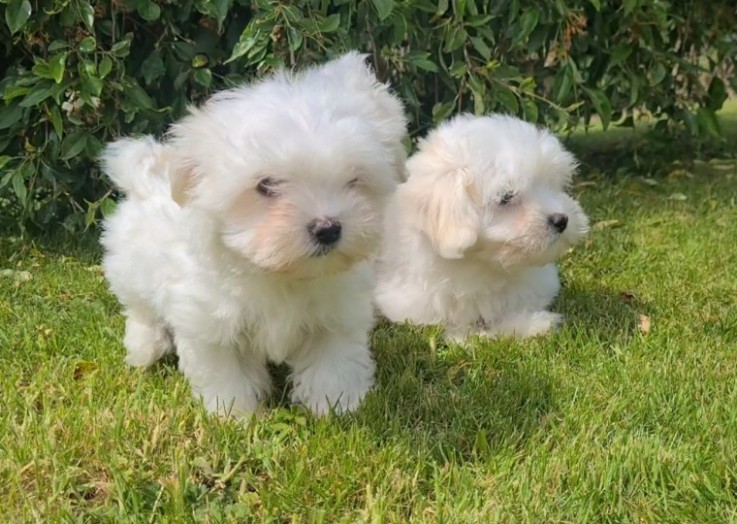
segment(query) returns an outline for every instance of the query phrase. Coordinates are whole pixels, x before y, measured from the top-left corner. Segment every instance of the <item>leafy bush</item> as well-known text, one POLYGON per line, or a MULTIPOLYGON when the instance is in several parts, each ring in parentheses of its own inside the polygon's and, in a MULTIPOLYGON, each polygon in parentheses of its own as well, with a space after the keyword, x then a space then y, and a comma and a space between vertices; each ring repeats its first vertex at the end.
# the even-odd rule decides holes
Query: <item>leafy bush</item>
POLYGON ((546 0, 485 2, 480 0, 210 0, 0 0, 2 60, 0 67, 0 169, 0 216, 18 224, 44 226, 59 222, 71 230, 89 225, 113 206, 110 189, 93 162, 104 142, 123 133, 161 133, 167 124, 181 115, 189 102, 197 102, 213 90, 262 74, 275 67, 321 61, 351 47, 369 51, 381 77, 390 80, 407 104, 413 135, 423 134, 434 123, 458 111, 506 111, 560 128, 588 122, 596 114, 606 127, 611 121, 630 125, 634 116, 644 112, 666 125, 681 124, 694 135, 719 134, 714 112, 725 100, 727 88, 722 78, 711 73, 737 51, 735 10, 731 0, 674 3, 663 0, 546 0))

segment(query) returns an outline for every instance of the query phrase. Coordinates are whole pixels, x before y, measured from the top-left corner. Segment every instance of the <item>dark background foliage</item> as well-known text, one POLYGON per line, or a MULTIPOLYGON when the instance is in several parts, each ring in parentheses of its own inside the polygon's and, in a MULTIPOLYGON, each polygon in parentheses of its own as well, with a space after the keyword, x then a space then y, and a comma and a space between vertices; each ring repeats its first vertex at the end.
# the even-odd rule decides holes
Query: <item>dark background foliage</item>
POLYGON ((564 131, 597 118, 604 125, 631 125, 641 115, 656 123, 656 129, 697 139, 719 137, 719 126, 714 114, 721 106, 736 82, 728 72, 737 50, 737 16, 733 0, 707 2, 651 0, 368 0, 105 0, 0 0, 0 94, 0 220, 22 227, 47 227, 58 224, 73 230, 86 227, 114 207, 110 189, 93 161, 105 142, 124 133, 160 133, 193 102, 197 103, 214 90, 241 82, 280 66, 292 66, 325 60, 351 47, 369 52, 381 78, 390 81, 406 103, 413 137, 423 135, 434 123, 460 111, 505 111, 564 131))

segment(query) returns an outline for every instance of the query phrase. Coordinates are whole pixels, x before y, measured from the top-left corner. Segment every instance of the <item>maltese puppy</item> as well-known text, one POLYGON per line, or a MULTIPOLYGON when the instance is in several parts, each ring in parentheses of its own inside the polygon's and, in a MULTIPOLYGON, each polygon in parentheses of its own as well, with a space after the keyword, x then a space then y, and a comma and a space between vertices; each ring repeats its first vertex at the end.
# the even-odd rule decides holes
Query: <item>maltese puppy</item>
POLYGON ((563 316, 546 310, 560 290, 560 282, 554 261, 588 232, 588 220, 579 204, 565 193, 578 162, 550 132, 513 117, 497 115, 481 117, 462 115, 442 125, 421 142, 418 152, 407 161, 408 180, 399 186, 387 210, 376 294, 379 309, 389 320, 444 325, 448 339, 461 341, 470 335, 527 337, 543 334, 560 323, 563 316))
POLYGON ((182 371, 209 412, 247 414, 256 411, 271 389, 267 361, 291 365, 292 399, 319 414, 354 410, 373 384, 374 365, 367 342, 373 323, 373 265, 380 243, 385 202, 403 176, 406 122, 401 104, 374 75, 362 56, 353 52, 320 66, 294 74, 281 71, 263 81, 219 93, 172 127, 164 143, 150 138, 122 139, 109 145, 101 158, 105 172, 127 197, 105 224, 103 238, 105 275, 124 309, 127 362, 134 366, 148 367, 164 355, 176 351, 182 371))

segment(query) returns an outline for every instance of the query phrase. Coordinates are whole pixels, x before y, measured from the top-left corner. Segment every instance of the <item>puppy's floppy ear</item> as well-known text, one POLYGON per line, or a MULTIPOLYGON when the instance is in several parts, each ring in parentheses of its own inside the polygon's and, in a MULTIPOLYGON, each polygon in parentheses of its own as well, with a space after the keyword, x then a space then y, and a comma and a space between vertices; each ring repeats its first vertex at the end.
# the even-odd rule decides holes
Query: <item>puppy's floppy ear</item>
POLYGON ((432 176, 410 177, 408 182, 404 184, 404 195, 408 200, 407 205, 411 207, 418 227, 427 234, 437 252, 445 259, 462 259, 465 251, 477 243, 480 217, 472 196, 472 182, 467 172, 461 168, 432 176))
POLYGON ((171 197, 180 207, 184 207, 191 202, 196 187, 200 181, 200 175, 197 168, 198 164, 193 157, 201 143, 206 143, 207 137, 203 137, 197 122, 204 120, 201 116, 204 112, 196 108, 190 108, 190 114, 172 126, 168 133, 170 139, 167 145, 166 159, 168 170, 171 197))
POLYGON ((169 176, 171 195, 173 200, 182 208, 190 201, 192 192, 196 184, 194 168, 185 162, 175 160, 169 164, 169 176))

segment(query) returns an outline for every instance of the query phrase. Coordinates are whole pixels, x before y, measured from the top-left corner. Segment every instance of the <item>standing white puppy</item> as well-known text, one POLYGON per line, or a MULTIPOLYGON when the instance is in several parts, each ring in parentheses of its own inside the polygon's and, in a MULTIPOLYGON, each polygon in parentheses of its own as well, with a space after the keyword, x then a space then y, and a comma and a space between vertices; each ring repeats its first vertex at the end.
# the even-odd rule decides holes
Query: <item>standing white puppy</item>
POLYGON ((103 239, 105 273, 126 314, 125 344, 131 366, 148 366, 167 353, 177 351, 180 368, 209 411, 246 414, 255 411, 271 390, 267 362, 286 362, 292 367, 293 401, 305 404, 316 414, 355 409, 373 384, 374 368, 367 337, 372 325, 372 259, 379 247, 384 203, 401 177, 405 158, 401 141, 407 131, 401 103, 375 77, 360 54, 349 53, 338 59, 294 75, 282 71, 260 82, 216 94, 207 103, 173 126, 167 140, 161 144, 150 138, 120 140, 109 145, 101 159, 106 173, 128 195, 105 225, 103 239))
POLYGON ((562 321, 561 315, 546 311, 561 287, 554 261, 588 231, 588 220, 580 205, 565 193, 577 165, 575 159, 551 133, 516 118, 498 115, 482 117, 463 115, 452 120, 430 133, 407 163, 408 180, 398 188, 387 213, 377 292, 377 302, 383 314, 391 320, 444 325, 447 338, 459 340, 475 333, 487 336, 532 336, 545 333, 562 321))

